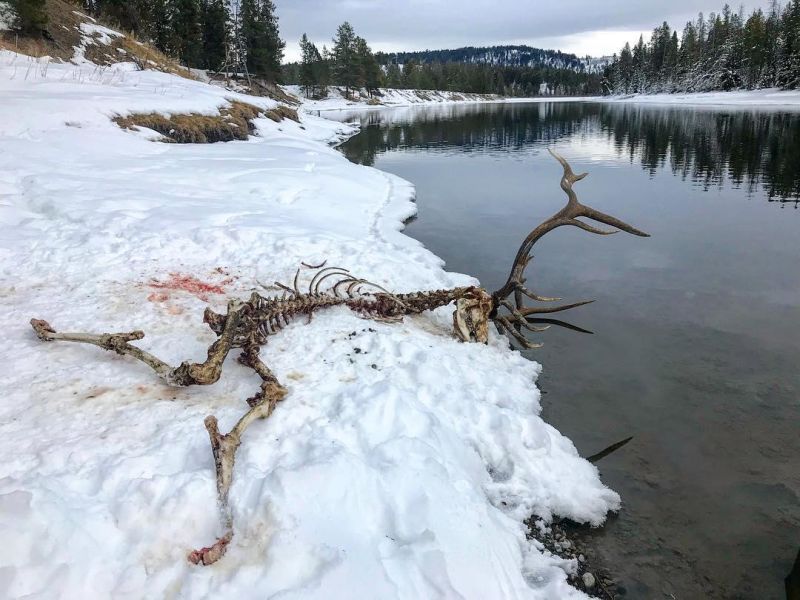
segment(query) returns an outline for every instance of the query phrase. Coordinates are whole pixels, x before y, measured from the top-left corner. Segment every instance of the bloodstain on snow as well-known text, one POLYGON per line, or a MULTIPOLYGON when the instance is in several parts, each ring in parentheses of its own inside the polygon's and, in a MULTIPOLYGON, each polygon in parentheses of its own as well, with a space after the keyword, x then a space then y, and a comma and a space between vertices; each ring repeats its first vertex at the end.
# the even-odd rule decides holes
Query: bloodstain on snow
MULTIPOLYGON (((169 279, 165 281, 160 281, 154 280, 147 284, 149 287, 167 291, 161 292, 154 292, 149 295, 147 299, 152 302, 163 302, 168 300, 170 296, 170 291, 182 291, 190 293, 203 301, 208 301, 210 294, 227 294, 224 286, 233 282, 234 277, 228 277, 218 283, 213 283, 205 282, 191 275, 176 273, 170 273, 169 279)), ((223 273, 219 268, 216 272, 223 273)))

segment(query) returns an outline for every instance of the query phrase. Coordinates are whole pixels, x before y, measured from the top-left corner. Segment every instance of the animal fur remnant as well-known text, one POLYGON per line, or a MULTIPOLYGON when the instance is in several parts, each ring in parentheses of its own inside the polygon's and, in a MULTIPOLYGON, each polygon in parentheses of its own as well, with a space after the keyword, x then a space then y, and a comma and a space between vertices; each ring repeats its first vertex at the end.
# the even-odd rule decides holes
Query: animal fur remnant
POLYGON ((233 518, 228 499, 234 471, 235 455, 247 427, 256 420, 270 416, 288 392, 258 355, 261 347, 298 315, 310 318, 316 313, 332 306, 345 306, 365 318, 386 321, 398 321, 406 317, 454 304, 453 324, 455 335, 464 342, 488 343, 490 321, 524 348, 538 347, 527 339, 526 333, 546 330, 533 324, 544 321, 538 315, 566 310, 588 303, 580 302, 566 305, 525 307, 524 298, 545 303, 560 300, 536 295, 525 287, 524 271, 530 261, 533 245, 546 233, 563 225, 572 225, 593 233, 607 235, 617 231, 600 229, 578 219, 584 217, 639 236, 648 235, 621 221, 579 203, 572 186, 587 174, 575 175, 566 160, 551 151, 563 168, 561 187, 569 198, 565 207, 531 231, 520 247, 504 287, 492 293, 478 286, 397 294, 353 275, 345 268, 302 264, 290 285, 275 282, 283 294, 267 296, 254 292, 248 300, 230 299, 224 315, 206 309, 203 320, 217 336, 203 363, 186 362, 172 366, 132 344, 145 336, 142 331, 97 334, 57 332, 47 321, 32 318, 31 325, 42 341, 68 341, 92 344, 121 355, 128 355, 147 364, 168 384, 176 386, 209 385, 220 379, 224 360, 232 349, 240 349, 239 362, 253 370, 262 380, 259 391, 246 400, 249 408, 228 433, 220 433, 216 417, 208 416, 205 420, 214 460, 222 533, 212 545, 191 552, 187 557, 194 564, 209 565, 221 559, 233 537, 233 518), (304 268, 311 274, 310 281, 301 288, 300 276, 304 268))

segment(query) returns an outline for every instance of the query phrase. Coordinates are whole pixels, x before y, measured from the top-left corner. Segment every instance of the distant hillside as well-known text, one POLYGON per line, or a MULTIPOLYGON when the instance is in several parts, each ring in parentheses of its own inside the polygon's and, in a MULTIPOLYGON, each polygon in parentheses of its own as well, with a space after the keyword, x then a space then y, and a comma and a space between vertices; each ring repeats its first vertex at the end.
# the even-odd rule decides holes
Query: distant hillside
POLYGON ((524 45, 503 45, 487 47, 466 47, 454 49, 387 53, 377 53, 376 56, 382 64, 403 64, 412 60, 424 64, 442 62, 476 64, 486 64, 496 66, 519 67, 545 67, 587 73, 600 73, 611 60, 607 58, 580 58, 573 54, 552 50, 547 50, 524 45))

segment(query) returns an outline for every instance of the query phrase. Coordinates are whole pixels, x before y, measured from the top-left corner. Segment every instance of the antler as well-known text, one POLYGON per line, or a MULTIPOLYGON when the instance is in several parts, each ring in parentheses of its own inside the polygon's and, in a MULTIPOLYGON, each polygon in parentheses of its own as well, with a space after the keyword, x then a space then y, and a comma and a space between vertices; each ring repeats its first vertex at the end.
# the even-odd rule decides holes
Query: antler
POLYGON ((575 174, 567 161, 555 152, 548 149, 549 153, 564 167, 560 185, 568 197, 567 204, 558 212, 534 228, 520 246, 507 281, 503 286, 492 294, 493 306, 492 318, 501 330, 505 331, 526 348, 536 348, 542 345, 530 343, 524 336, 522 330, 538 332, 547 328, 535 327, 530 324, 535 321, 532 315, 559 312, 587 304, 593 301, 585 301, 564 305, 545 307, 524 307, 523 297, 540 302, 551 302, 561 300, 556 298, 540 296, 525 288, 524 270, 532 258, 531 252, 534 245, 539 239, 552 230, 565 225, 575 226, 588 232, 603 235, 610 235, 620 230, 642 237, 649 237, 649 235, 618 219, 580 203, 573 189, 573 184, 586 177, 588 173, 575 174), (607 225, 617 228, 613 230, 599 228, 580 220, 580 216, 607 225), (511 293, 515 294, 513 305, 507 298, 511 293), (509 312, 501 315, 500 308, 506 308, 509 312))

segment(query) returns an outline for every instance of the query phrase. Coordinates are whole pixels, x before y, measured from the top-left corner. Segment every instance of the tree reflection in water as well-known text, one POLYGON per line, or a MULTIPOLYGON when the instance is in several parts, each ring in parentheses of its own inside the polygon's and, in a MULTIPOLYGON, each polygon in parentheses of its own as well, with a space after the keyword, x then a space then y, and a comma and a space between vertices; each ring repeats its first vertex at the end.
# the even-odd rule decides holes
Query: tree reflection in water
POLYGON ((626 104, 572 103, 458 105, 425 109, 395 109, 361 116, 363 131, 340 147, 350 161, 372 166, 378 153, 399 149, 462 153, 479 152, 525 152, 538 145, 552 144, 569 137, 586 134, 607 136, 618 154, 638 163, 652 175, 666 166, 674 173, 707 189, 729 183, 735 187, 744 187, 751 194, 762 193, 770 201, 799 203, 800 199, 800 113, 715 108, 659 107, 626 104))

